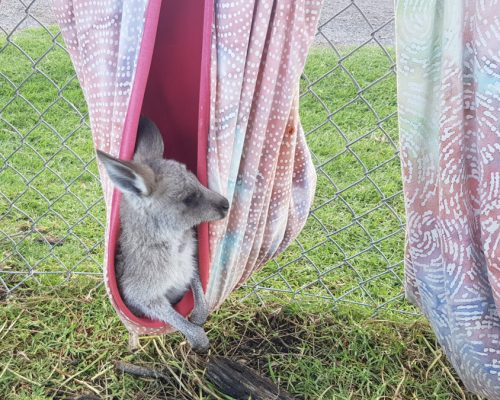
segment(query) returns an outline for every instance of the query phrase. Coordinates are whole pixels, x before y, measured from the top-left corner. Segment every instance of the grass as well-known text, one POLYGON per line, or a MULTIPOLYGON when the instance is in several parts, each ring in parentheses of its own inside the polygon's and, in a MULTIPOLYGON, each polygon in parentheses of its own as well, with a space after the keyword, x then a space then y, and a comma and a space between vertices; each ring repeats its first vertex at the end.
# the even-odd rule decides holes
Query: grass
MULTIPOLYGON (((85 120, 86 106, 78 81, 73 78, 74 72, 66 52, 59 46, 60 38, 54 42, 47 31, 38 30, 25 32, 15 37, 12 44, 0 39, 2 50, 0 54, 0 140, 3 144, 0 175, 3 196, 0 202, 0 232, 7 237, 13 237, 14 243, 4 238, 0 242, 0 268, 26 272, 31 264, 39 272, 76 270, 81 271, 99 271, 103 254, 103 221, 105 210, 96 168, 90 130, 85 120), (36 63, 37 72, 33 70, 32 63, 36 63)), ((3 277, 9 287, 22 283, 24 275, 3 277)), ((65 276, 53 275, 44 279, 54 283, 65 276)))
MULTIPOLYGON (((212 343, 211 353, 231 357, 252 367, 301 399, 473 399, 466 395, 438 349, 426 323, 418 321, 411 324, 386 320, 359 320, 348 314, 331 314, 318 310, 305 312, 297 302, 286 306, 269 303, 266 308, 230 299, 223 308, 213 314, 207 326, 212 343)), ((227 399, 204 379, 204 371, 199 366, 199 359, 188 351, 179 334, 141 339, 141 350, 133 355, 126 351, 124 330, 101 288, 95 291, 95 282, 87 280, 74 280, 58 290, 43 288, 21 289, 0 307, 0 321, 6 321, 0 328, 0 382, 0 399, 37 399, 66 398, 87 393, 99 393, 103 398, 128 399, 227 399), (112 366, 117 359, 162 370, 172 378, 171 382, 164 383, 149 379, 139 379, 118 373, 112 366)))
MULTIPOLYGON (((318 172, 318 186, 312 214, 297 243, 253 276, 251 281, 211 317, 208 326, 212 354, 230 356, 247 363, 301 399, 470 399, 438 348, 428 325, 415 317, 415 310, 402 299, 403 204, 397 144, 395 77, 391 72, 393 52, 367 46, 353 53, 351 48, 342 48, 340 56, 324 48, 312 49, 301 85, 301 118, 318 172), (262 308, 255 295, 266 302, 262 308), (342 65, 332 70, 342 56, 342 65)), ((0 399, 30 399, 69 398, 84 393, 99 393, 103 398, 130 399, 168 398, 183 399, 225 399, 204 378, 204 371, 178 335, 142 338, 139 353, 127 353, 125 332, 107 299, 98 277, 75 277, 66 283, 68 276, 84 272, 100 273, 104 212, 83 96, 60 38, 52 38, 54 31, 28 30, 8 40, 0 38, 0 182, 0 287, 17 288, 13 295, 0 301, 0 399), (164 370, 173 380, 167 383, 121 375, 112 368, 115 360, 124 360, 164 370)))

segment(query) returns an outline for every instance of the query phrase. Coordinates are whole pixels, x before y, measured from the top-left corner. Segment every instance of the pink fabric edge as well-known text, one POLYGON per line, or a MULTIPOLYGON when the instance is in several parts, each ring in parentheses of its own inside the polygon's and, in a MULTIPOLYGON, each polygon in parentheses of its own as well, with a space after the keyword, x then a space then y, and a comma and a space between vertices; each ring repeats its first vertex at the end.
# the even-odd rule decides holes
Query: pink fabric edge
MULTIPOLYGON (((211 57, 211 28, 213 20, 213 1, 207 0, 205 2, 203 21, 203 37, 201 63, 199 101, 199 110, 197 164, 197 177, 204 186, 208 186, 207 155, 208 138, 210 118, 210 79, 211 57)), ((210 256, 208 223, 203 223, 198 228, 198 257, 200 277, 204 291, 206 292, 210 271, 210 256)))

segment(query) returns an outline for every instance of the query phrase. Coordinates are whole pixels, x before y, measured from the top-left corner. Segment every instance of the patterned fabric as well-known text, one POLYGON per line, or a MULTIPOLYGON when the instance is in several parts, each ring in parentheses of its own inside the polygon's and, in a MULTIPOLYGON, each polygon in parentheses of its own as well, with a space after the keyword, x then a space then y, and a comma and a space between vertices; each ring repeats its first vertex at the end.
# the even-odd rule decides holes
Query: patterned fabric
POLYGON ((232 204, 228 219, 210 224, 210 243, 212 264, 207 297, 212 308, 216 307, 239 285, 268 260, 281 251, 296 237, 306 220, 313 197, 316 177, 298 115, 299 78, 305 64, 308 49, 314 37, 322 1, 312 0, 290 1, 286 0, 216 1, 213 37, 211 123, 208 146, 209 187, 228 196, 232 204))
POLYGON ((406 290, 408 298, 418 305, 428 318, 445 352, 469 390, 491 398, 500 399, 500 201, 500 3, 496 0, 398 0, 397 7, 398 98, 402 164, 407 217, 406 290))
MULTIPOLYGON (((85 0, 52 0, 53 11, 59 25, 74 66, 87 103, 95 147, 118 158, 125 117, 128 109, 144 27, 147 0, 102 0, 95 2, 89 2, 85 0)), ((102 169, 101 176, 106 204, 110 205, 114 187, 102 169)), ((108 206, 108 222, 110 210, 108 206)))
MULTIPOLYGON (((306 220, 315 189, 316 177, 298 115, 299 78, 304 66, 308 49, 313 39, 322 1, 314 0, 216 0, 212 38, 211 85, 211 123, 208 142, 209 187, 227 196, 231 203, 230 216, 224 221, 210 224, 210 239, 211 267, 207 296, 211 309, 215 308, 256 269, 285 248, 298 234, 306 220)), ((100 0, 93 2, 82 0, 53 0, 54 9, 88 104, 95 147, 118 157, 129 106, 135 100, 131 95, 134 84, 141 72, 136 73, 141 48, 148 44, 142 38, 148 27, 149 10, 159 1, 137 0, 100 0)), ((109 289, 110 284, 104 267, 105 280, 112 302, 129 331, 143 334, 168 332, 170 328, 151 328, 137 325, 121 313, 109 289)), ((100 170, 107 210, 107 239, 113 208, 113 187, 105 172, 100 170)), ((106 260, 109 250, 106 242, 106 260)))

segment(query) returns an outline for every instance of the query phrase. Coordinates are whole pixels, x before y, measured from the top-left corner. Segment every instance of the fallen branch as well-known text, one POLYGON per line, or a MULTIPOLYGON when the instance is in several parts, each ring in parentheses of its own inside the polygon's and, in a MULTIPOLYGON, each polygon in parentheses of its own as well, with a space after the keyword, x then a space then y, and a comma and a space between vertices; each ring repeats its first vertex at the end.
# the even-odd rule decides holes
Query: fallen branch
POLYGON ((261 376, 251 369, 235 361, 222 357, 211 357, 208 363, 207 368, 206 378, 214 384, 221 392, 238 400, 296 400, 290 394, 281 389, 270 380, 261 376))
POLYGON ((131 375, 139 377, 159 379, 165 382, 170 382, 171 380, 169 376, 161 372, 154 369, 120 361, 115 361, 115 368, 120 371, 131 375))

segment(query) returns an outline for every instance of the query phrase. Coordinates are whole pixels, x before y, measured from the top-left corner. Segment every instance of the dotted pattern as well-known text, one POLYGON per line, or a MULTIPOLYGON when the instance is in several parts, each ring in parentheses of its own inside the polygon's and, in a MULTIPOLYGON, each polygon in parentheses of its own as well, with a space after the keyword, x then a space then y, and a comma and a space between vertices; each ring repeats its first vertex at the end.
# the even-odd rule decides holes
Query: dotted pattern
POLYGON ((258 1, 215 1, 215 23, 212 41, 211 98, 211 123, 208 144, 208 177, 209 187, 227 196, 231 202, 230 215, 224 220, 210 224, 211 271, 207 296, 211 309, 221 304, 233 290, 248 279, 250 274, 284 249, 298 234, 305 223, 314 194, 316 176, 298 116, 299 79, 304 67, 308 50, 313 40, 322 2, 315 0, 264 0, 258 1))
POLYGON ((407 214, 406 289, 408 298, 418 304, 428 318, 444 350, 463 381, 470 390, 492 399, 500 399, 500 201, 500 3, 496 0, 475 1, 435 0, 400 0, 397 7, 398 95, 404 187, 407 214))
MULTIPOLYGON (((96 148, 115 156, 119 154, 122 130, 128 106, 143 33, 147 0, 125 0, 121 1, 111 0, 53 0, 53 10, 72 60, 88 106, 93 137, 96 148)), ((112 186, 105 173, 101 175, 105 192, 106 204, 110 204, 112 186)))

